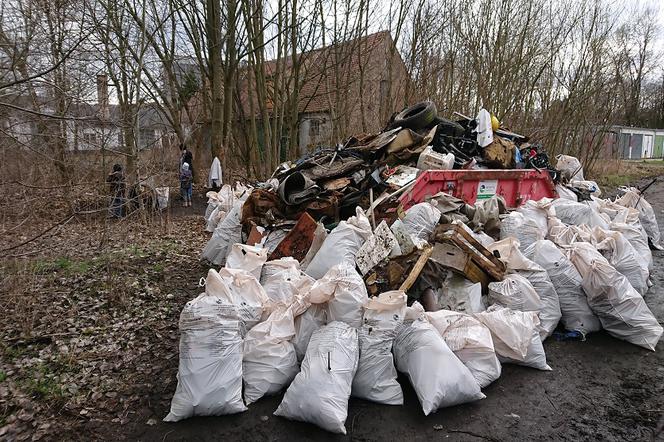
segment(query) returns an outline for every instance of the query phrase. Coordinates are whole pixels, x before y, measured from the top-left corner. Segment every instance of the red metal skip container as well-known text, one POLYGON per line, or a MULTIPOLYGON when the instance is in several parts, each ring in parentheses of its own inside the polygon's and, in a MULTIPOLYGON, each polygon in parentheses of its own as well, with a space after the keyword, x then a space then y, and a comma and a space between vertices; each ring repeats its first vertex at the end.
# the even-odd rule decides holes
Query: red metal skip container
POLYGON ((434 195, 442 191, 464 200, 467 204, 473 204, 477 201, 490 198, 494 195, 499 195, 504 198, 507 206, 511 208, 519 207, 528 200, 538 200, 545 197, 552 198, 557 198, 555 186, 549 174, 545 170, 525 169, 508 170, 430 170, 422 172, 417 178, 412 188, 406 192, 399 198, 404 210, 417 203, 424 201, 426 197, 434 195))

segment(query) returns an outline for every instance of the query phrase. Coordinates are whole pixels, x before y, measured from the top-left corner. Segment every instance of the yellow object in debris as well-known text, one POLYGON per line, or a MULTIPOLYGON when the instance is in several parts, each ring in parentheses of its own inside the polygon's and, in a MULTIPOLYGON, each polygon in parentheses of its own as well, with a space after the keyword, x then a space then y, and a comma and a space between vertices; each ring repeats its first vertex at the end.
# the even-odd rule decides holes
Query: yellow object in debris
POLYGON ((491 115, 491 120, 492 130, 495 131, 499 129, 500 127, 500 123, 498 119, 493 115, 491 115))

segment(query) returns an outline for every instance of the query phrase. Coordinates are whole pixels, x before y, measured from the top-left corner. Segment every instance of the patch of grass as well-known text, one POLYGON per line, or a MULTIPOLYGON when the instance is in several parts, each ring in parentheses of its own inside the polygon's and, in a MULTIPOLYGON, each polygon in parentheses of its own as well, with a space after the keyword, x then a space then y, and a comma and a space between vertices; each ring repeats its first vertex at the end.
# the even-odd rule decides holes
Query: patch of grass
POLYGON ((93 262, 89 261, 76 261, 66 257, 60 257, 50 261, 37 261, 34 265, 34 271, 39 274, 43 274, 55 272, 62 272, 69 275, 86 273, 93 267, 93 262))
POLYGON ((7 378, 7 376, 5 372, 1 370, 0 371, 0 383, 5 381, 7 378))
POLYGON ((42 364, 36 367, 29 373, 27 378, 23 381, 22 386, 27 393, 34 398, 50 401, 61 401, 63 398, 63 391, 54 373, 52 373, 46 365, 42 364))
POLYGON ((158 272, 159 273, 163 272, 163 271, 165 267, 162 263, 155 263, 153 267, 154 272, 158 272))

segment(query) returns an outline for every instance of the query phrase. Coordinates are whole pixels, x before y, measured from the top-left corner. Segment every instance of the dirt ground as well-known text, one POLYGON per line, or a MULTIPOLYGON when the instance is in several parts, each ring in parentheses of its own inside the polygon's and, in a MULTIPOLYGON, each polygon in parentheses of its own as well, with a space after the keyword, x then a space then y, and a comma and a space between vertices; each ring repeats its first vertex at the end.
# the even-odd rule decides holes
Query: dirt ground
MULTIPOLYGON (((474 403, 442 409, 426 418, 407 379, 400 377, 406 399, 403 406, 383 406, 351 398, 345 436, 331 434, 311 425, 272 416, 282 396, 263 398, 243 413, 231 416, 188 419, 178 423, 163 423, 176 383, 178 343, 177 320, 181 307, 201 290, 196 284, 208 269, 196 259, 207 238, 199 216, 204 209, 201 202, 193 211, 176 209, 169 224, 158 221, 149 226, 93 224, 74 224, 28 247, 39 248, 27 256, 3 260, 0 279, 6 313, 0 320, 0 440, 106 440, 110 439, 158 441, 175 440, 461 440, 576 440, 583 441, 664 440, 664 339, 654 353, 613 338, 602 332, 591 334, 585 342, 557 342, 550 338, 544 345, 551 371, 545 372, 513 365, 503 365, 503 376, 483 391, 488 398, 474 403)), ((654 252, 653 286, 645 299, 661 324, 664 320, 664 252, 654 252)), ((664 182, 653 186, 646 194, 664 228, 664 182)))

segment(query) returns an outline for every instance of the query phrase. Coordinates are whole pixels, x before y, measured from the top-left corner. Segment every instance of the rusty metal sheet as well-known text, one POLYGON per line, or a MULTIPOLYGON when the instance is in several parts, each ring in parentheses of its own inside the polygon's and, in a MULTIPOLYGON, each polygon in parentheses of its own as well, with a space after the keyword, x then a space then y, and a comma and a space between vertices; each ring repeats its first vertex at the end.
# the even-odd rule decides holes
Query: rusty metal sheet
POLYGON ((293 228, 268 257, 268 261, 290 256, 300 261, 304 259, 312 243, 317 225, 316 221, 306 212, 301 215, 293 228))

